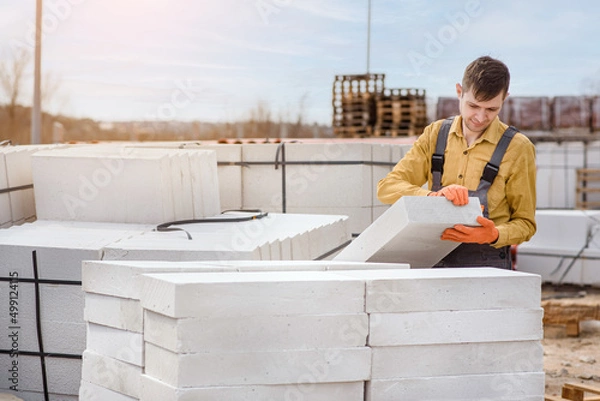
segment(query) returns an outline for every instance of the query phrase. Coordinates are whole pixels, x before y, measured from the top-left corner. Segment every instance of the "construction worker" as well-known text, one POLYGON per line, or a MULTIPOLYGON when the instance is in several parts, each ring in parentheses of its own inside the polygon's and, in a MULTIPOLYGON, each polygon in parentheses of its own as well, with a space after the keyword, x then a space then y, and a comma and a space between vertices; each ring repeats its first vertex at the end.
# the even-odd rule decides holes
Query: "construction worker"
POLYGON ((466 67, 461 85, 456 84, 460 115, 435 122, 429 125, 407 153, 387 176, 378 182, 377 191, 378 199, 384 203, 391 204, 403 196, 444 196, 456 206, 467 205, 469 196, 478 196, 484 214, 476 219, 481 226, 474 227, 459 225, 446 229, 440 239, 462 243, 434 267, 466 267, 489 266, 507 269, 512 269, 510 246, 529 240, 535 232, 536 180, 535 147, 528 138, 500 121, 498 115, 508 94, 510 75, 507 65, 486 55, 475 60, 466 67))

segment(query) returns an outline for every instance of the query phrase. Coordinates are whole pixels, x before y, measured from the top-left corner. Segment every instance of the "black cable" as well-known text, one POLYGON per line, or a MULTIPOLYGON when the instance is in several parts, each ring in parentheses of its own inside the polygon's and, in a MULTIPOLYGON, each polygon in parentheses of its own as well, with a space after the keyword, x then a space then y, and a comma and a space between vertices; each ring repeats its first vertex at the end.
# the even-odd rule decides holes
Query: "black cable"
POLYGON ((11 187, 2 189, 0 189, 0 194, 11 192, 33 188, 33 184, 27 184, 29 185, 24 185, 15 187, 11 187))
MULTIPOLYGON (((23 278, 19 277, 18 279, 19 283, 36 283, 45 284, 66 285, 81 286, 83 282, 79 281, 57 280, 47 279, 23 278)), ((0 282, 7 282, 14 281, 16 278, 6 277, 0 277, 0 282)))
POLYGON ((37 357, 41 356, 53 358, 72 359, 82 359, 82 355, 76 354, 72 354, 56 353, 46 352, 42 353, 37 351, 24 351, 18 350, 20 351, 0 349, 0 354, 14 354, 28 356, 37 356, 37 357))
POLYGON ((38 278, 37 251, 32 251, 33 270, 35 281, 35 297, 36 319, 36 326, 37 332, 38 344, 40 355, 41 369, 43 386, 44 398, 45 401, 49 401, 49 396, 47 376, 45 360, 45 354, 44 350, 41 323, 40 292, 38 278))
POLYGON ((226 218, 212 218, 194 219, 175 221, 168 222, 160 224, 153 231, 161 232, 182 231, 186 234, 188 239, 192 239, 191 235, 185 229, 170 226, 179 225, 206 223, 242 222, 260 219, 267 216, 269 212, 263 212, 258 209, 251 209, 247 210, 226 210, 221 213, 224 214, 230 212, 256 213, 250 216, 226 218))

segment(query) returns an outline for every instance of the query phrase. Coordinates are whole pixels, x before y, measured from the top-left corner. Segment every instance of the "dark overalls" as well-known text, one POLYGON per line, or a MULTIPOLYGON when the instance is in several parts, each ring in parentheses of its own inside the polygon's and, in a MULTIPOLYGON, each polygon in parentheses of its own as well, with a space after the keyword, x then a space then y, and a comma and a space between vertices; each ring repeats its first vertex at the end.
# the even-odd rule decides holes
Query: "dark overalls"
MULTIPOLYGON (((462 243, 433 267, 494 267, 506 269, 512 269, 512 263, 510 251, 510 246, 495 248, 488 244, 462 243)), ((498 173, 500 164, 511 140, 518 131, 510 125, 505 131, 494 151, 490 160, 485 167, 478 188, 474 191, 469 190, 469 197, 478 197, 483 208, 483 216, 489 218, 487 195, 489 189, 498 173)), ((432 191, 442 190, 441 179, 443 172, 445 150, 449 131, 455 117, 450 117, 443 122, 438 135, 435 152, 432 157, 432 172, 433 178, 432 191)))

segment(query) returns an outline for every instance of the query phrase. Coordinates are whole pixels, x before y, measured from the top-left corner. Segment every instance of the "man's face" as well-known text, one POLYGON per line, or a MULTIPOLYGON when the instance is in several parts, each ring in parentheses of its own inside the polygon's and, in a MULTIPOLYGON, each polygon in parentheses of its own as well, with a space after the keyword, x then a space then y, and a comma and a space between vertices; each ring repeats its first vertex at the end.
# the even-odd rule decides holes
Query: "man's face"
POLYGON ((480 101, 476 100, 471 91, 464 92, 460 84, 456 84, 456 88, 459 102, 460 113, 463 119, 464 128, 472 133, 482 134, 499 113, 502 107, 505 97, 503 93, 488 101, 480 101))

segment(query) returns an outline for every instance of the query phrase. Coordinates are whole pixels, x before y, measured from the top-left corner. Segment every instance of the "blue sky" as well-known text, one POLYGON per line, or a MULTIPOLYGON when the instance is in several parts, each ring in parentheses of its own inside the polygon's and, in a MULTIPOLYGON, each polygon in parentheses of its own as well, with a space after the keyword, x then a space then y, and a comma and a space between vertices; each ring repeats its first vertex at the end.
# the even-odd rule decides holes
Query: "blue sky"
MULTIPOLYGON (((107 121, 134 120, 236 121, 247 117, 260 101, 270 109, 273 117, 294 120, 301 110, 306 122, 331 123, 332 84, 336 74, 358 74, 367 72, 367 0, 44 0, 43 71, 61 84, 47 106, 50 111, 107 121)), ((386 88, 424 88, 433 102, 439 96, 454 96, 454 83, 459 82, 466 64, 481 55, 490 55, 506 62, 512 73, 511 96, 550 96, 598 93, 600 78, 600 2, 592 0, 559 1, 555 0, 372 0, 370 72, 386 74, 386 88)), ((7 61, 15 49, 23 47, 31 51, 35 12, 35 0, 0 0, 0 58, 7 61)), ((30 103, 33 72, 31 67, 22 102, 30 103)))

